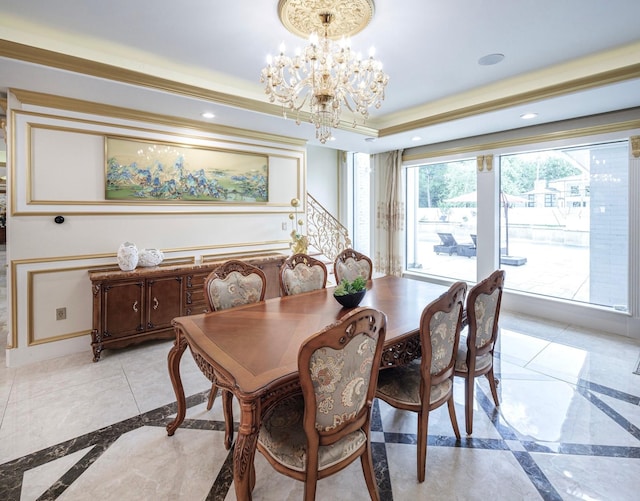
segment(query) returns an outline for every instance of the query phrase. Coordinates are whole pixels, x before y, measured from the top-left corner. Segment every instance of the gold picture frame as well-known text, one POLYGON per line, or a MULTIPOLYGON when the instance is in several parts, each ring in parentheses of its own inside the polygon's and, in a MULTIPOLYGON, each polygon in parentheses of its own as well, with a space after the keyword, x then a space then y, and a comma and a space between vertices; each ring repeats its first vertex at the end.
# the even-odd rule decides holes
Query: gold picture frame
POLYGON ((214 202, 249 204, 268 202, 268 155, 187 145, 177 143, 141 140, 132 138, 106 136, 105 141, 105 199, 110 201, 185 203, 210 203, 214 202))

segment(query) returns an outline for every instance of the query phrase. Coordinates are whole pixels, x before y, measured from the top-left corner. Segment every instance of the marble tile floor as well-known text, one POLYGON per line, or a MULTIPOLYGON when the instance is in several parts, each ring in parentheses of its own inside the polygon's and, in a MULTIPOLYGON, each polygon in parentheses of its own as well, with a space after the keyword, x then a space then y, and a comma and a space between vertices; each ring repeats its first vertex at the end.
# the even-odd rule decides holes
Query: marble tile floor
MULTIPOLYGON (((640 351, 640 342, 503 312, 497 362, 501 407, 494 408, 485 379, 477 381, 473 435, 456 442, 445 405, 430 415, 426 481, 420 484, 416 479, 416 414, 396 410, 379 401, 375 403, 372 440, 381 500, 450 499, 479 500, 638 500, 640 493, 640 375, 634 374, 640 351)), ((93 364, 90 351, 22 368, 0 367, 0 500, 236 500, 232 479, 232 454, 223 448, 224 423, 219 398, 210 412, 205 409, 209 384, 186 353, 182 360, 182 373, 188 401, 188 417, 172 438, 166 435, 165 426, 175 413, 175 399, 167 372, 166 357, 172 342, 158 341, 123 350, 105 351, 101 361, 93 364)), ((301 500, 303 484, 278 474, 257 452, 254 500, 301 500)), ((355 500, 369 499, 358 461, 340 473, 318 483, 317 500, 355 500)), ((464 434, 464 383, 456 380, 455 393, 457 418, 464 434)))

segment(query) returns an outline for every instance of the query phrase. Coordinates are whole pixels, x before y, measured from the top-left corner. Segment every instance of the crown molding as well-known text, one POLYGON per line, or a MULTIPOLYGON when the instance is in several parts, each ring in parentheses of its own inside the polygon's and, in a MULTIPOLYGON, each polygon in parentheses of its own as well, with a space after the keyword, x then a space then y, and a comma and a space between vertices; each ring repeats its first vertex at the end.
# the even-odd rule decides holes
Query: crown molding
POLYGON ((203 132, 249 139, 266 141, 301 146, 306 145, 306 140, 258 132, 250 130, 214 124, 206 123, 199 121, 121 107, 43 93, 18 89, 9 89, 20 103, 28 105, 52 108, 94 115, 159 124, 174 127, 182 127, 203 132))
MULTIPOLYGON (((4 57, 94 77, 153 89, 174 94, 203 100, 224 105, 280 117, 284 115, 282 106, 255 99, 235 95, 148 74, 104 63, 7 40, 0 39, 0 57, 4 57)), ((338 128, 356 132, 370 136, 377 136, 378 130, 346 119, 341 121, 338 128)), ((299 112, 299 120, 310 123, 310 114, 306 112, 299 112)), ((205 127, 202 122, 193 121, 200 124, 199 128, 205 127)))
MULTIPOLYGON (((466 145, 457 140, 430 146, 429 150, 425 150, 418 147, 404 154, 402 160, 406 163, 413 163, 432 158, 486 151, 498 150, 518 146, 597 135, 640 129, 640 119, 620 120, 615 120, 609 123, 594 125, 577 125, 583 119, 574 119, 560 122, 564 125, 556 130, 545 131, 553 124, 546 124, 538 125, 527 128, 517 129, 517 135, 513 137, 494 139, 505 134, 504 132, 490 134, 473 138, 466 145)), ((602 114, 606 116, 611 114, 602 114)))
POLYGON ((397 125, 379 128, 379 137, 383 137, 468 117, 509 108, 520 105, 556 97, 571 93, 595 88, 632 79, 640 78, 640 62, 623 67, 569 80, 558 84, 554 84, 496 99, 490 100, 413 120, 406 121, 397 125))
MULTIPOLYGON (((455 96, 446 100, 369 120, 366 125, 355 123, 353 119, 345 117, 337 128, 373 137, 383 137, 519 105, 640 77, 640 63, 635 53, 640 44, 632 45, 546 70, 537 74, 527 74, 508 81, 523 89, 522 82, 550 82, 555 79, 557 83, 541 84, 538 88, 518 91, 505 96, 507 86, 505 82, 479 89, 472 94, 455 96), (558 83, 557 78, 549 75, 559 75, 566 80, 558 83), (595 67, 608 68, 601 71, 593 71, 595 67), (487 95, 502 96, 486 100, 487 95), (465 101, 472 104, 460 106, 465 101)), ((283 116, 283 110, 281 106, 256 99, 240 96, 108 64, 7 40, 0 39, 0 56, 86 75, 157 90, 275 116, 283 116)), ((211 130, 211 125, 202 122, 184 120, 202 129, 211 130)), ((301 112, 295 117, 305 122, 310 122, 308 112, 301 112)), ((250 133, 246 130, 236 129, 244 138, 250 133)), ((117 109, 103 104, 104 108, 117 109)))

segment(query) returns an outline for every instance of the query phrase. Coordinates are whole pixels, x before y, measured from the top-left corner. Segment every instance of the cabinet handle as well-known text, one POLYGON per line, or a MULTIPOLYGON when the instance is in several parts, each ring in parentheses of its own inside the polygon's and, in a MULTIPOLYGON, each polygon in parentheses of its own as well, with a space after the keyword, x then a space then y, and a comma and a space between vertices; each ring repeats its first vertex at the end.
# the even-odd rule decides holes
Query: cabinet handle
POLYGON ((159 303, 156 297, 154 297, 153 300, 153 309, 156 310, 158 308, 159 304, 159 303))
POLYGON ((138 301, 136 300, 133 305, 133 310, 134 312, 138 312, 138 301))

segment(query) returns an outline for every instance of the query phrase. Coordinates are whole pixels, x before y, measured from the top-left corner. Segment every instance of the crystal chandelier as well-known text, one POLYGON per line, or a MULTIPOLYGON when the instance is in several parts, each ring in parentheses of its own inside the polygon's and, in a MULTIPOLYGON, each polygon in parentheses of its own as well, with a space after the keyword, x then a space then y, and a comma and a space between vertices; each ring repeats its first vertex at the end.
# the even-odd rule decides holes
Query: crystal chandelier
POLYGON ((304 2, 300 0, 281 0, 279 6, 281 20, 289 30, 298 35, 310 35, 308 46, 291 57, 285 55, 283 45, 276 57, 267 59, 267 66, 262 70, 261 79, 271 103, 277 101, 282 104, 285 117, 288 111, 296 113, 296 123, 300 125, 300 112, 306 104, 310 113, 310 121, 316 126, 316 137, 323 145, 332 135, 332 128, 338 128, 343 105, 355 115, 353 123, 355 128, 357 116, 361 116, 364 122, 369 118, 369 107, 380 108, 388 78, 382 70, 382 64, 373 58, 373 50, 367 59, 351 51, 349 42, 345 37, 361 30, 369 21, 373 13, 373 4, 371 0, 304 2), (338 43, 332 39, 342 37, 338 43))

